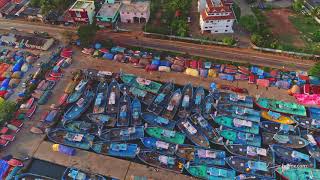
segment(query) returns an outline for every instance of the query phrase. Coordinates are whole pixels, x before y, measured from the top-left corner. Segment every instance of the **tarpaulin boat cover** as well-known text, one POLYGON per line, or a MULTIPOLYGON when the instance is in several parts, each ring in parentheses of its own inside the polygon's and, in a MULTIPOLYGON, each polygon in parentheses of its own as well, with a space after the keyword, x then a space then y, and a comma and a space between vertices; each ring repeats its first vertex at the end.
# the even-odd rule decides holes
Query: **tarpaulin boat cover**
POLYGON ((221 73, 219 73, 219 78, 223 80, 232 81, 234 80, 234 76, 232 75, 221 73))
POLYGON ((270 85, 270 81, 266 79, 257 79, 256 81, 257 85, 265 87, 269 87, 270 85))
POLYGON ((190 67, 194 69, 196 69, 198 65, 198 62, 196 60, 192 60, 190 63, 190 67))
POLYGON ((199 77, 199 71, 196 69, 188 68, 185 70, 185 74, 197 77, 199 77))
POLYGON ((318 94, 306 95, 308 94, 294 94, 294 96, 299 104, 308 105, 320 105, 320 95, 318 94))
POLYGON ((217 76, 217 71, 214 69, 209 69, 208 74, 209 77, 216 78, 217 76))
POLYGON ((270 72, 270 76, 273 77, 277 77, 279 73, 279 71, 277 70, 273 70, 270 72))
POLYGON ((280 80, 276 82, 275 86, 283 89, 289 89, 291 84, 287 81, 283 80, 280 80))
POLYGON ((0 178, 2 179, 8 170, 9 168, 9 164, 6 162, 8 161, 0 160, 0 178))

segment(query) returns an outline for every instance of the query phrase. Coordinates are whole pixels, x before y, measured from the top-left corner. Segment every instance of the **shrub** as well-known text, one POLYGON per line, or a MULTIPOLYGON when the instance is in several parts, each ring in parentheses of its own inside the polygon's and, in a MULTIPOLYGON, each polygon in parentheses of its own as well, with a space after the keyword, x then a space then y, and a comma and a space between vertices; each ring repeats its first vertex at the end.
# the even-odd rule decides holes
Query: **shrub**
POLYGON ((222 42, 230 46, 235 44, 236 42, 234 38, 232 37, 224 37, 222 41, 224 41, 222 42))

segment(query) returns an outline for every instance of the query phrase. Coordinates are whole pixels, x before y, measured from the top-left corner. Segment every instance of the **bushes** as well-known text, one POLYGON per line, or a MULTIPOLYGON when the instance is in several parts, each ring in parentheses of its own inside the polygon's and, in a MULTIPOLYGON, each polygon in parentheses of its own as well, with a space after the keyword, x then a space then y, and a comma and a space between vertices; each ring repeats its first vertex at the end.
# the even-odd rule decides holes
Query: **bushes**
POLYGON ((7 121, 13 117, 13 113, 15 112, 16 108, 16 104, 14 102, 8 101, 3 100, 3 101, 0 102, 0 122, 7 121))
POLYGON ((237 5, 239 4, 233 3, 232 7, 235 14, 237 20, 239 20, 241 16, 241 10, 239 6, 237 5))
POLYGON ((316 62, 318 63, 314 63, 316 64, 311 68, 310 69, 308 72, 309 75, 320 77, 320 62, 316 62))
POLYGON ((222 41, 224 41, 222 42, 230 46, 234 45, 236 42, 234 38, 232 37, 224 37, 222 41))
POLYGON ((96 25, 94 24, 90 25, 84 25, 80 26, 77 32, 78 32, 79 38, 80 38, 81 46, 86 47, 90 46, 94 41, 96 33, 96 32, 98 29, 96 25))
POLYGON ((247 16, 242 16, 239 21, 240 26, 241 26, 247 30, 247 31, 251 32, 255 32, 257 29, 257 22, 256 18, 252 15, 245 15, 247 16))

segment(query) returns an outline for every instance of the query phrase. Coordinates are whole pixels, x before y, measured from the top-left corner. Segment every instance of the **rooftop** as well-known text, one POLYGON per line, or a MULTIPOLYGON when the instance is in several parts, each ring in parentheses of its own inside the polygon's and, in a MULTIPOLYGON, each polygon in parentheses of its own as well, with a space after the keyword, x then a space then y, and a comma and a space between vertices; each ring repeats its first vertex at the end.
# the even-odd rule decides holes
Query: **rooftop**
POLYGON ((209 16, 206 12, 205 10, 201 12, 201 16, 204 21, 209 20, 222 20, 235 19, 235 15, 234 17, 233 13, 228 14, 230 15, 220 16, 209 16))
POLYGON ((24 15, 31 16, 38 16, 36 15, 40 14, 41 9, 40 8, 36 8, 29 7, 25 8, 21 13, 24 15))
POLYGON ((111 4, 106 3, 104 4, 103 4, 101 8, 97 14, 97 16, 113 17, 116 12, 120 9, 121 3, 117 3, 111 4))
POLYGON ((94 1, 84 0, 77 0, 72 6, 70 9, 87 9, 93 2, 94 4, 94 1))
POLYGON ((124 3, 122 6, 122 11, 133 12, 139 12, 137 13, 147 12, 150 8, 150 1, 135 1, 137 2, 124 3))

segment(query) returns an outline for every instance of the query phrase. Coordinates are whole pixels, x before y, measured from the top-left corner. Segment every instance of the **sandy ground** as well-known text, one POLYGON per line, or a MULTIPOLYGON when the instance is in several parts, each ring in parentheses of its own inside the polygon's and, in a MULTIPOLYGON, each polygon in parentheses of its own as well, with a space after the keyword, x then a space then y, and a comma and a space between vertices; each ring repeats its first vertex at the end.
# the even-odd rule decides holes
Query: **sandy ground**
MULTIPOLYGON (((292 42, 294 46, 299 47, 304 47, 304 41, 299 37, 300 33, 289 20, 289 16, 293 15, 292 11, 289 9, 273 9, 275 10, 267 11, 266 14, 267 20, 271 27, 273 33, 277 35, 281 38, 284 39, 288 38, 288 41, 292 42)), ((290 42, 285 42, 288 43, 290 42)))

